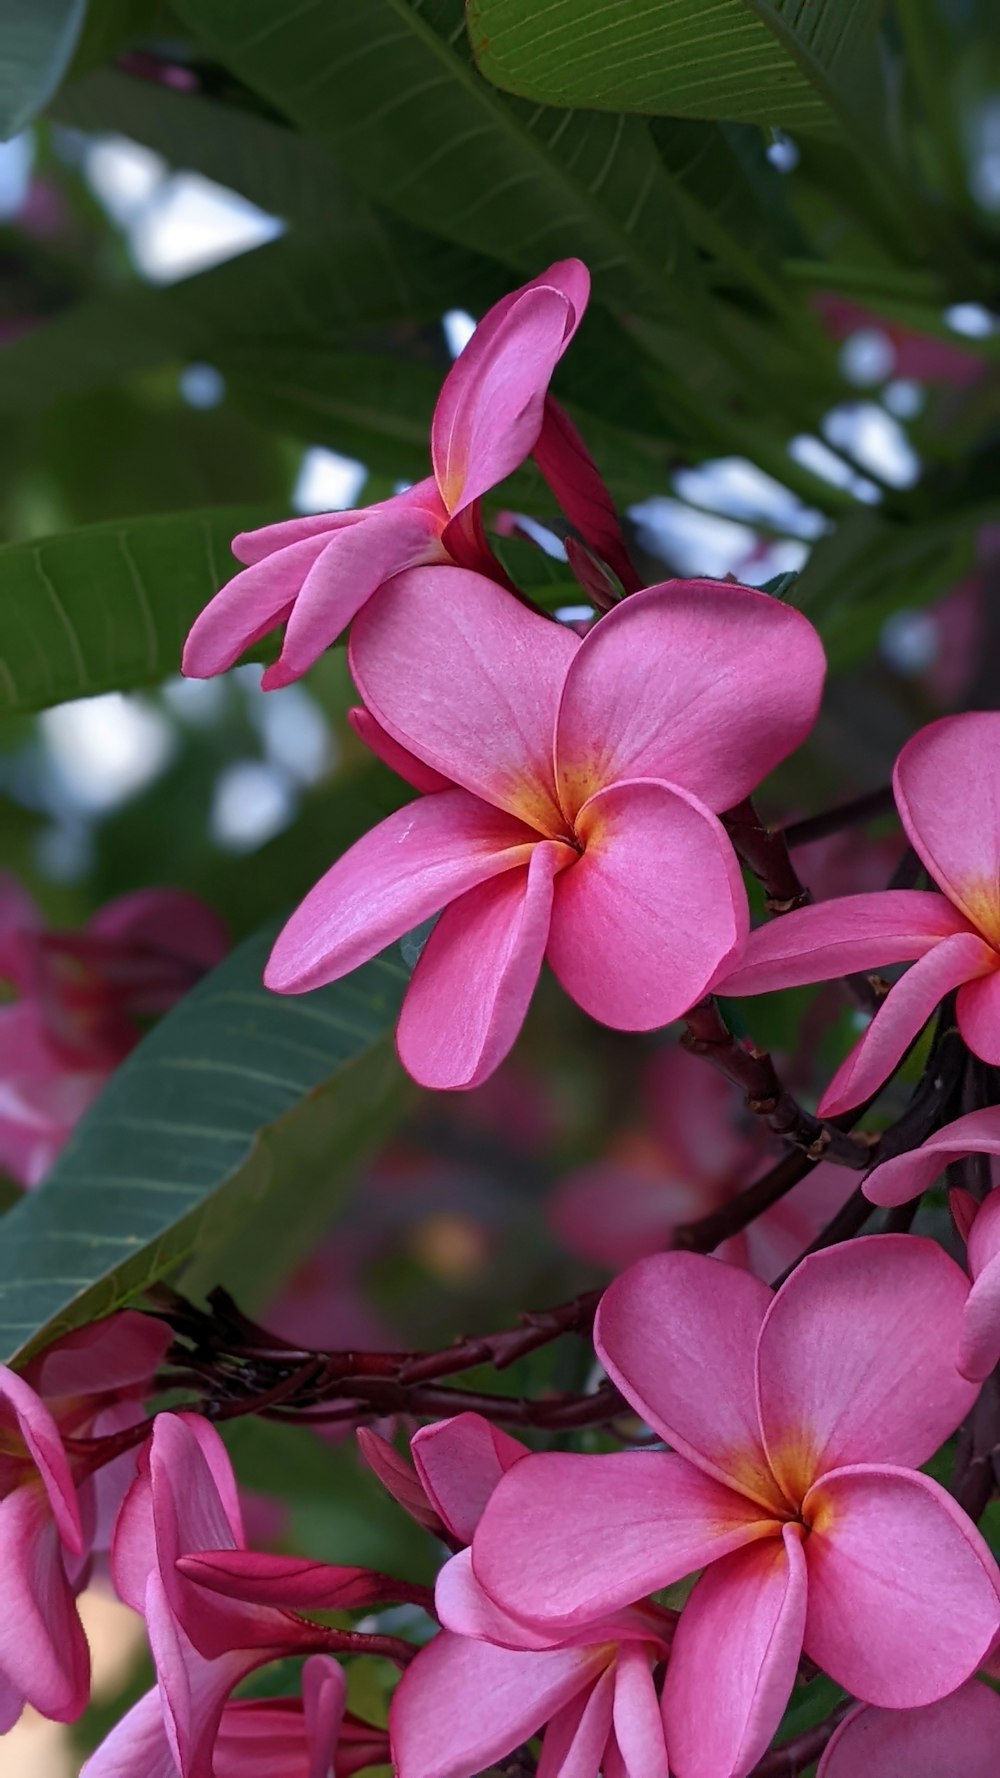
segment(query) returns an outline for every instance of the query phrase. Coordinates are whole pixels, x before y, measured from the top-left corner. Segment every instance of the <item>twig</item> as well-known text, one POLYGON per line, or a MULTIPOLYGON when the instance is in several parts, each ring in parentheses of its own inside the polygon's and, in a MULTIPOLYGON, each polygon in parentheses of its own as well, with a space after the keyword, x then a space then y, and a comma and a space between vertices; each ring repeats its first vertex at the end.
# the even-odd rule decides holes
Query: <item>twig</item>
POLYGON ((749 1778, 795 1778, 813 1764, 825 1748, 839 1724, 852 1706, 854 1700, 846 1700, 840 1704, 820 1723, 778 1747, 771 1750, 753 1768, 749 1778))
POLYGON ((861 825, 893 812, 895 805, 891 786, 884 786, 825 812, 791 823, 781 830, 787 847, 794 848, 834 835, 852 826, 861 825))
POLYGON ((670 1245, 674 1249, 703 1253, 710 1252, 723 1241, 740 1232, 788 1193, 810 1172, 813 1164, 803 1151, 795 1151, 784 1156, 760 1179, 722 1205, 698 1219, 675 1229, 670 1245))
POLYGON ((779 828, 771 828, 762 823, 751 799, 748 798, 721 816, 738 855, 764 887, 768 913, 780 915, 805 906, 812 898, 799 879, 789 855, 786 833, 779 828))

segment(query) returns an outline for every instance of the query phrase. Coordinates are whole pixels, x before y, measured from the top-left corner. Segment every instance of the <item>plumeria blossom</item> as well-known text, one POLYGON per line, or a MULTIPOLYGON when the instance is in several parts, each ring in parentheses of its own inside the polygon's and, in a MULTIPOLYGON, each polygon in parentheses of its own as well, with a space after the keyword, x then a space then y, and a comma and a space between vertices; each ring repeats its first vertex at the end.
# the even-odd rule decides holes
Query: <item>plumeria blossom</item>
POLYGON ((398 577, 357 617, 350 640, 350 666, 366 707, 358 727, 372 746, 424 794, 363 837, 312 890, 279 935, 264 977, 277 992, 299 992, 339 979, 442 908, 407 991, 396 1038, 403 1065, 424 1086, 460 1088, 479 1085, 507 1054, 523 1022, 544 957, 576 1003, 605 1025, 636 1030, 665 1025, 699 999, 742 949, 748 926, 747 898, 735 853, 717 815, 744 797, 806 736, 816 715, 825 664, 819 638, 802 615, 753 589, 704 581, 665 583, 626 599, 582 638, 526 609, 495 584, 460 568, 423 568, 398 577))
MULTIPOLYGON (((749 1183, 774 1154, 759 1120, 740 1114, 740 1100, 722 1076, 678 1046, 659 1050, 648 1062, 643 1082, 648 1128, 626 1131, 603 1157, 565 1174, 548 1202, 548 1221, 565 1248, 605 1270, 620 1270, 645 1255, 669 1248, 674 1229, 715 1211, 749 1183)), ((716 1255, 770 1280, 798 1258, 853 1190, 853 1181, 842 1167, 820 1162, 800 1184, 740 1233, 719 1244, 716 1255)))
POLYGON ((986 1543, 946 1491, 918 1470, 972 1406, 977 1390, 959 1375, 954 1360, 968 1284, 959 1268, 934 1243, 911 1236, 881 1236, 825 1250, 805 1260, 775 1295, 749 1274, 704 1257, 674 1252, 643 1260, 611 1284, 600 1305, 595 1336, 597 1355, 628 1401, 673 1449, 606 1455, 538 1454, 518 1462, 495 1490, 473 1541, 473 1568, 480 1585, 501 1609, 551 1634, 621 1609, 701 1569, 674 1639, 662 1698, 673 1778, 742 1778, 764 1751, 784 1711, 802 1650, 839 1684, 863 1701, 895 1710, 930 1703, 956 1689, 983 1660, 1000 1625, 999 1577, 986 1543))
POLYGON ((914 1710, 887 1710, 863 1706, 851 1711, 832 1736, 818 1768, 817 1778, 908 1778, 982 1778, 996 1778, 1000 1742, 1000 1695, 978 1680, 971 1680, 939 1702, 914 1710))
MULTIPOLYGON (((666 1749, 651 1668, 667 1656, 673 1616, 650 1605, 609 1614, 565 1635, 535 1632, 497 1609, 475 1580, 468 1548, 460 1548, 439 1574, 434 1601, 443 1628, 408 1667, 394 1695, 390 1713, 390 1736, 398 1778, 472 1778, 544 1729, 538 1772, 541 1778, 667 1778, 666 1749)), ((410 1444, 416 1471, 409 1471, 390 1446, 368 1433, 362 1442, 367 1459, 396 1498, 429 1530, 437 1526, 454 1546, 467 1545, 497 1484, 528 1455, 524 1446, 477 1415, 466 1413, 420 1430, 410 1444)))
POLYGON ((13 877, 0 873, 0 979, 11 983, 20 998, 0 1008, 0 1166, 20 1183, 32 1187, 44 1177, 72 1129, 142 1033, 138 1021, 164 1012, 227 952, 226 934, 216 915, 195 897, 173 890, 143 890, 115 899, 99 911, 82 933, 49 931, 32 899, 13 877))
MULTIPOLYGON (((246 1550, 236 1483, 227 1453, 216 1431, 196 1415, 160 1414, 143 1453, 139 1473, 124 1502, 115 1531, 112 1569, 119 1596, 145 1617, 159 1684, 158 1708, 151 1693, 123 1718, 87 1765, 87 1778, 119 1778, 148 1771, 135 1751, 138 1746, 154 1771, 189 1778, 220 1778, 213 1758, 227 1703, 236 1684, 258 1668, 286 1656, 328 1652, 353 1645, 351 1633, 325 1629, 296 1614, 296 1607, 324 1611, 421 1596, 423 1591, 358 1568, 343 1568, 246 1550)), ((230 1742, 240 1723, 230 1714, 225 1723, 230 1742)))
MULTIPOLYGON (((983 1381, 1000 1361, 1000 1189, 994 1187, 981 1204, 965 1189, 955 1189, 949 1194, 953 1215, 967 1246, 967 1260, 973 1282, 963 1314, 958 1354, 959 1370, 972 1380, 983 1381)), ((865 1194, 875 1203, 893 1206, 907 1201, 925 1192, 949 1164, 974 1153, 1000 1158, 1000 1107, 993 1107, 965 1115, 941 1128, 916 1149, 895 1157, 873 1170, 864 1183, 865 1194)))
POLYGON ((940 893, 908 889, 847 896, 795 911, 751 934, 742 958, 722 989, 728 995, 754 994, 917 959, 892 988, 862 1038, 838 1070, 819 1104, 821 1115, 835 1115, 862 1102, 884 1083, 943 997, 956 988, 959 1032, 973 1052, 989 1064, 1000 1064, 1000 712, 973 712, 941 719, 918 732, 902 750, 894 770, 894 792, 900 816, 911 843, 940 893))
POLYGON ((73 1333, 44 1351, 21 1375, 0 1366, 0 1570, 4 1579, 5 1607, 0 1624, 0 1734, 13 1726, 26 1702, 56 1721, 74 1721, 86 1707, 89 1691, 89 1652, 74 1600, 88 1579, 92 1551, 106 1548, 111 1519, 123 1492, 124 1480, 119 1460, 101 1469, 99 1456, 72 1443, 110 1434, 138 1419, 137 1402, 147 1393, 170 1338, 168 1330, 146 1317, 128 1311, 73 1333))
POLYGON ((362 509, 301 517, 236 536, 231 548, 245 568, 222 589, 196 620, 183 651, 183 670, 188 676, 207 677, 231 667, 246 649, 274 628, 285 625, 281 655, 262 675, 265 690, 284 686, 304 674, 384 583, 402 571, 423 564, 455 563, 510 585, 486 542, 480 515, 480 499, 533 454, 567 516, 631 590, 637 585, 608 492, 577 430, 546 392, 555 366, 577 331, 589 298, 589 274, 579 259, 560 261, 491 308, 444 380, 430 428, 433 475, 391 498, 362 509))

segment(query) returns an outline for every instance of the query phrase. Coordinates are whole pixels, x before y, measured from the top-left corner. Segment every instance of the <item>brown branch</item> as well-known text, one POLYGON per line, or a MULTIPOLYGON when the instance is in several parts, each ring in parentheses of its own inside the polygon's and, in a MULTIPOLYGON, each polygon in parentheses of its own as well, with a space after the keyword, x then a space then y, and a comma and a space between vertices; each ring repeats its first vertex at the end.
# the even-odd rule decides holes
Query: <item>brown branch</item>
MULTIPOLYGON (((405 1387, 393 1382, 367 1383, 363 1395, 329 1409, 296 1411, 292 1404, 264 1412, 264 1417, 317 1426, 365 1424, 398 1413, 432 1418, 472 1411, 498 1425, 552 1431, 564 1431, 606 1425, 630 1410, 613 1384, 606 1382, 589 1394, 562 1394, 538 1400, 502 1396, 447 1386, 405 1387)), ((226 1418, 225 1408, 217 1417, 226 1418)))
POLYGON ((764 886, 768 913, 780 915, 805 906, 812 898, 799 879, 789 854, 787 836, 780 828, 771 828, 762 823, 751 799, 747 798, 721 817, 739 857, 764 886))
POLYGON ((786 844, 790 849, 829 837, 855 825, 860 825, 894 812, 895 805, 892 786, 884 786, 825 812, 791 823, 781 830, 786 844))
POLYGON ((825 1720, 780 1746, 770 1750, 753 1768, 749 1778, 796 1778, 818 1759, 841 1721, 853 1705, 853 1700, 846 1700, 837 1706, 825 1720))
POLYGON ((723 1241, 740 1232, 791 1191, 811 1170, 813 1164, 803 1151, 795 1151, 785 1155, 766 1173, 749 1187, 703 1217, 675 1229, 670 1248, 701 1253, 709 1253, 723 1241))

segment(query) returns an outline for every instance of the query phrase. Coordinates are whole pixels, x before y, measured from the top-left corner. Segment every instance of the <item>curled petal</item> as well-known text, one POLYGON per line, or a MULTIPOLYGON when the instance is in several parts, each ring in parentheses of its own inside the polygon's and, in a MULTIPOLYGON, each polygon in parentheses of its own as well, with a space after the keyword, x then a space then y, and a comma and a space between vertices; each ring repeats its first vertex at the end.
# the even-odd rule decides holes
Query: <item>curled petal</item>
POLYGON ((0 1620, 0 1674, 11 1692, 30 1702, 42 1715, 62 1723, 77 1720, 88 1702, 90 1669, 89 1650, 67 1578, 62 1544, 41 1489, 21 1486, 0 1503, 0 1571, 3 1575, 4 1607, 0 1620))
POLYGON ((369 1428, 360 1427, 356 1434, 360 1451, 365 1462, 392 1498, 419 1524, 435 1536, 440 1536, 444 1530, 442 1522, 430 1503, 416 1471, 394 1448, 387 1440, 369 1428))
POLYGON ((341 978, 473 886, 528 861, 537 836, 527 827, 457 788, 420 799, 395 812, 351 847, 310 891, 278 936, 265 972, 265 983, 277 992, 300 992, 341 978))
POLYGON ((994 968, 994 952, 972 932, 963 932, 944 939, 916 962, 891 989, 865 1033, 837 1071, 817 1107, 821 1116, 832 1117, 861 1103, 885 1082, 946 994, 958 986, 994 968))
POLYGON ((624 1643, 619 1646, 615 1664, 615 1683, 613 1707, 614 1736, 627 1778, 669 1778, 663 1720, 650 1666, 649 1651, 640 1644, 624 1643))
POLYGON ((154 1686, 114 1726, 82 1768, 81 1778, 148 1778, 177 1778, 177 1765, 168 1739, 159 1689, 154 1686))
POLYGON ((783 1715, 799 1664, 806 1613, 807 1582, 801 1526, 788 1524, 782 1534, 728 1556, 708 1569, 697 1583, 681 1615, 669 1660, 663 1702, 672 1768, 684 1778, 744 1778, 767 1747, 783 1715))
POLYGON ((445 911, 424 947, 405 997, 397 1031, 398 1055, 412 1077, 427 1088, 466 1089, 478 1086, 496 1070, 518 1036, 538 980, 550 929, 554 880, 577 856, 570 847, 541 840, 532 850, 526 868, 511 870, 466 892, 445 911))
POLYGON ((440 1570, 435 1587, 435 1610, 443 1628, 461 1635, 487 1641, 494 1645, 516 1649, 541 1649, 559 1645, 566 1640, 557 1632, 547 1634, 524 1624, 505 1611, 488 1596, 473 1572, 471 1548, 457 1552, 440 1570))
MULTIPOLYGON (((303 515, 237 534, 232 540, 231 549, 234 556, 242 565, 251 566, 298 543, 319 538, 326 540, 336 531, 360 522, 364 509, 354 510, 346 510, 303 515)), ((431 477, 421 485, 432 494, 436 486, 431 477)))
POLYGON ((448 778, 556 839, 566 833, 566 821, 555 796, 552 756, 556 711, 569 664, 581 643, 567 628, 531 612, 496 583, 465 569, 447 566, 421 568, 395 578, 361 614, 353 626, 350 644, 351 671, 367 708, 396 741, 448 778))
POLYGON ((1000 1156, 1000 1108, 995 1108, 969 1113, 946 1125, 929 1137, 920 1147, 894 1157, 875 1167, 864 1182, 865 1195, 875 1204, 893 1206, 909 1201, 931 1187, 951 1162, 971 1153, 985 1153, 1000 1156))
POLYGON ((360 706, 348 710, 348 722, 361 741, 391 770, 421 793, 427 794, 454 787, 450 780, 426 765, 407 749, 394 741, 369 712, 360 706))
POLYGON ((535 1454, 516 1464, 501 1481, 488 1504, 473 1541, 473 1570, 485 1590, 505 1611, 534 1625, 577 1630, 653 1593, 736 1548, 772 1533, 773 1519, 756 1504, 705 1475, 680 1455, 657 1452, 626 1452, 609 1455, 535 1454))
POLYGON ((302 1696, 306 1738, 310 1760, 309 1778, 325 1778, 334 1768, 336 1750, 346 1706, 347 1682, 343 1667, 333 1658, 315 1654, 305 1661, 302 1676, 302 1696))
POLYGON ((762 1325, 756 1354, 761 1426, 772 1469, 795 1504, 817 1475, 854 1463, 884 1463, 917 1468, 935 1452, 971 1408, 976 1390, 960 1376, 954 1359, 969 1288, 965 1275, 936 1242, 901 1233, 854 1240, 807 1257, 776 1294, 762 1325))
POLYGON ((806 1546, 809 1580, 805 1650, 840 1686, 866 1702, 898 1710, 930 1703, 956 1689, 981 1664, 1000 1629, 997 1567, 986 1543, 949 1494, 929 1477, 913 1470, 857 1465, 825 1474, 803 1501, 803 1516, 811 1527, 806 1546))
POLYGON ((170 1329, 150 1316, 131 1310, 114 1314, 64 1336, 45 1349, 22 1373, 24 1380, 45 1397, 100 1395, 111 1392, 137 1397, 151 1390, 152 1381, 172 1339, 170 1329))
POLYGON ((902 821, 918 855, 949 898, 993 945, 1000 941, 1000 712, 970 712, 941 719, 921 729, 901 750, 894 772, 894 790, 902 821))
POLYGON ((613 1666, 608 1666, 588 1689, 566 1705, 552 1718, 544 1735, 541 1755, 537 1767, 537 1778, 597 1778, 612 1727, 615 1678, 613 1666))
POLYGON ((542 426, 533 451, 534 459, 565 517, 585 541, 612 570, 628 593, 637 592, 641 582, 628 554, 613 500, 579 432, 562 407, 551 396, 546 400, 542 426))
POLYGON ((419 1429, 410 1443, 416 1469, 428 1499, 452 1535, 469 1544, 487 1502, 503 1474, 527 1453, 523 1444, 476 1413, 466 1412, 419 1429))
POLYGON ((768 1511, 782 1510, 785 1503, 771 1475, 761 1440, 755 1399, 754 1351, 773 1294, 763 1282, 716 1259, 679 1252, 648 1256, 612 1282, 601 1301, 595 1327, 595 1347, 603 1366, 639 1414, 673 1447, 707 1474, 758 1501, 768 1511))
POLYGON ((816 718, 826 665, 818 635, 807 618, 763 593, 709 581, 674 581, 641 591, 618 605, 586 635, 569 673, 559 712, 556 752, 560 794, 567 810, 577 810, 594 792, 621 779, 656 779, 680 785, 717 813, 747 796, 774 767, 804 740, 816 718))
POLYGON ((749 923, 745 889, 731 843, 717 819, 686 791, 665 783, 638 781, 617 783, 591 797, 577 816, 576 831, 584 853, 557 886, 547 960, 566 992, 596 1020, 618 1029, 645 1030, 669 1024, 702 997, 721 968, 743 947, 749 923))
POLYGON ((843 974, 913 960, 933 949, 942 938, 969 931, 968 924, 944 897, 931 892, 904 890, 846 896, 804 907, 752 931, 737 967, 719 985, 719 991, 731 996, 755 994, 823 981, 843 974))
POLYGON ((306 576, 327 547, 328 539, 321 534, 298 541, 278 554, 266 557, 232 577, 197 617, 185 641, 182 656, 182 672, 189 677, 209 677, 230 669, 247 649, 287 618, 306 576))
POLYGON ((994 951, 992 955, 992 973, 983 975, 980 979, 967 982, 959 989, 956 1005, 956 1013, 959 1030, 964 1040, 973 1053, 992 1066, 1000 1065, 1000 954, 994 951))
POLYGON ((0 1366, 0 1439, 9 1425, 16 1439, 21 1440, 36 1468, 44 1489, 43 1502, 53 1519, 61 1540, 71 1554, 79 1556, 83 1552, 84 1544, 74 1483, 57 1425, 51 1412, 26 1379, 6 1367, 0 1366))
POLYGON ((958 1366, 964 1375, 978 1382, 986 1378, 1000 1359, 1000 1191, 994 1189, 977 1210, 968 1235, 968 1258, 974 1281, 966 1305, 958 1351, 958 1366))
POLYGON ((1000 1732, 1000 1697, 987 1686, 973 1679, 936 1703, 915 1710, 885 1710, 863 1705, 852 1711, 838 1727, 826 1748, 816 1778, 900 1778, 942 1778, 956 1769, 956 1761, 964 1778, 995 1778, 1000 1732))

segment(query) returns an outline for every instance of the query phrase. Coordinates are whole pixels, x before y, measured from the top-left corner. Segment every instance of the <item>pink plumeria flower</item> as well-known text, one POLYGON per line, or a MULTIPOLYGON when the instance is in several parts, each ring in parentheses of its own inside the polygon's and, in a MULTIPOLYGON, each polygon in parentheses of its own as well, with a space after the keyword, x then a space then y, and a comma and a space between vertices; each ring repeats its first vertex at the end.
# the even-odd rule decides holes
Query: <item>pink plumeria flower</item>
MULTIPOLYGON (((139 1473, 122 1506, 113 1541, 113 1572, 118 1595, 145 1617, 159 1683, 160 1721, 157 1759, 166 1759, 165 1746, 182 1778, 214 1778, 213 1757, 225 1705, 237 1684, 258 1668, 286 1656, 328 1652, 351 1645, 351 1634, 322 1628, 298 1615, 296 1607, 322 1611, 422 1596, 422 1591, 357 1568, 343 1568, 246 1550, 236 1480, 218 1432, 196 1415, 160 1414, 143 1453, 139 1473)), ((156 1720, 151 1703, 142 1700, 139 1726, 127 1715, 87 1766, 88 1778, 106 1778, 132 1771, 130 1746, 135 1732, 151 1738, 156 1720)))
POLYGON ((674 1778, 742 1778, 767 1747, 787 1703, 802 1650, 839 1684, 864 1701, 895 1709, 927 1704, 957 1688, 982 1661, 1000 1625, 1000 1577, 986 1543, 946 1491, 917 1469, 955 1428, 977 1395, 953 1364, 968 1281, 938 1245, 909 1235, 858 1239, 806 1259, 775 1295, 750 1274, 701 1256, 673 1253, 642 1260, 611 1285, 600 1306, 594 1343, 603 1365, 629 1402, 673 1449, 606 1455, 539 1454, 519 1462, 497 1487, 475 1536, 472 1562, 478 1582, 501 1609, 552 1632, 619 1609, 704 1568, 681 1613, 662 1698, 674 1778))
MULTIPOLYGON (((673 1616, 650 1606, 607 1615, 567 1635, 538 1633, 500 1611, 484 1593, 473 1575, 469 1548, 461 1548, 439 1574, 434 1601, 443 1629, 417 1656, 399 1683, 390 1708, 390 1736, 398 1778, 473 1778, 544 1729, 540 1772, 551 1778, 667 1778, 666 1748, 651 1668, 667 1656, 673 1616)), ((411 1470, 386 1442, 369 1433, 359 1437, 367 1460, 400 1504, 429 1529, 438 1528, 454 1546, 468 1546, 490 1498, 503 1476, 528 1456, 524 1446, 474 1413, 467 1413, 419 1430, 410 1444, 416 1470, 411 1470)))
MULTIPOLYGON (((567 1250, 608 1271, 620 1271, 638 1259, 669 1247, 676 1228, 713 1212, 741 1190, 762 1170, 774 1153, 760 1122, 743 1113, 739 1097, 718 1073, 680 1047, 658 1050, 645 1069, 644 1098, 648 1107, 648 1130, 626 1132, 604 1156, 565 1175, 548 1201, 548 1223, 567 1250)), ((785 1197, 739 1234, 719 1244, 717 1256, 769 1280, 795 1262, 855 1187, 844 1168, 821 1162, 785 1197)))
POLYGON ((396 1036, 403 1065, 425 1087, 466 1088, 481 1084, 508 1053, 524 1020, 544 956, 569 995, 597 1020, 623 1030, 664 1026, 698 1000, 744 945, 749 916, 742 875, 718 813, 745 797, 808 733, 818 708, 824 668, 821 643, 806 618, 760 592, 706 581, 666 583, 629 597, 581 639, 524 607, 491 582, 456 567, 399 575, 355 621, 350 645, 351 669, 367 708, 360 732, 425 795, 379 825, 339 859, 293 915, 276 942, 264 979, 277 992, 300 992, 338 979, 444 907, 409 985, 396 1036))
MULTIPOLYGON (((301 1696, 229 1701, 223 1707, 213 1751, 212 1778, 321 1778, 346 1778, 367 1766, 388 1763, 389 1753, 387 1733, 345 1712, 346 1680, 341 1665, 326 1655, 311 1655, 303 1665, 301 1696)), ((152 1689, 127 1713, 83 1768, 87 1778, 178 1778, 179 1770, 164 1729, 159 1691, 152 1689)))
POLYGON ((957 987, 957 1018, 961 1035, 975 1054, 990 1064, 1000 1061, 1000 713, 974 712, 945 718, 919 731, 902 750, 894 770, 894 791, 900 816, 912 845, 942 893, 908 890, 853 895, 800 909, 752 933, 740 962, 719 991, 737 996, 801 985, 904 961, 918 960, 891 989, 863 1036, 837 1072, 820 1101, 820 1114, 830 1117, 861 1103, 884 1083, 943 997, 957 987))
POLYGON ((173 890, 141 890, 116 899, 100 910, 82 933, 49 931, 32 899, 14 878, 0 873, 0 980, 9 980, 21 998, 0 1009, 0 1167, 25 1186, 35 1186, 45 1176, 73 1128, 141 1034, 139 1021, 165 1012, 225 953, 229 944, 219 918, 196 897, 173 890))
MULTIPOLYGON (((973 1380, 982 1382, 1000 1361, 1000 1190, 996 1186, 980 1204, 963 1188, 949 1194, 953 1215, 967 1246, 967 1260, 973 1282, 963 1314, 957 1362, 962 1374, 973 1380)), ((917 1148, 877 1166, 864 1182, 865 1194, 876 1204, 895 1206, 922 1194, 951 1163, 974 1153, 1000 1158, 1000 1107, 993 1107, 965 1115, 941 1128, 917 1148)))
POLYGON ((589 296, 589 273, 578 259, 557 262, 537 278, 497 303, 484 317, 444 381, 430 426, 433 475, 391 498, 363 509, 306 516, 236 536, 232 548, 244 569, 220 591, 195 622, 183 651, 183 672, 201 678, 229 669, 252 643, 284 623, 281 655, 262 675, 265 690, 284 686, 302 675, 336 639, 377 590, 399 572, 423 564, 452 562, 510 584, 485 540, 480 515, 480 499, 533 454, 570 520, 632 590, 637 585, 608 492, 578 433, 562 410, 546 396, 552 373, 580 324, 589 296))
POLYGON ((86 1707, 89 1693, 89 1648, 73 1601, 88 1579, 92 1551, 107 1547, 108 1524, 123 1491, 123 1474, 117 1462, 101 1470, 99 1456, 74 1450, 72 1442, 115 1432, 137 1419, 137 1402, 149 1389, 170 1337, 167 1329, 138 1314, 124 1313, 65 1337, 35 1359, 22 1376, 0 1366, 0 1562, 6 1603, 0 1626, 0 1734, 13 1727, 26 1701, 55 1721, 74 1721, 86 1707))
POLYGON ((942 1700, 916 1710, 887 1710, 863 1706, 852 1711, 837 1728, 820 1762, 816 1778, 930 1778, 996 1778, 1000 1745, 1000 1696, 978 1680, 971 1680, 942 1700))

